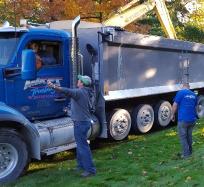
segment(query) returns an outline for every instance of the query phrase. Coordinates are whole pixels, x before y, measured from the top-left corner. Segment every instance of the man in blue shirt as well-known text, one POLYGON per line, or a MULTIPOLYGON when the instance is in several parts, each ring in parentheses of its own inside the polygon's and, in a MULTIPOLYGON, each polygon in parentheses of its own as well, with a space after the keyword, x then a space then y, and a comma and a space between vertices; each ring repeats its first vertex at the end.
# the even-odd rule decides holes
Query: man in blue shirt
POLYGON ((189 89, 190 88, 188 83, 184 83, 182 87, 182 90, 178 91, 174 99, 174 102, 172 108, 172 121, 175 121, 175 114, 178 109, 178 132, 180 140, 182 147, 182 158, 188 158, 192 153, 192 135, 193 127, 195 126, 196 116, 196 112, 197 98, 196 94, 189 89))

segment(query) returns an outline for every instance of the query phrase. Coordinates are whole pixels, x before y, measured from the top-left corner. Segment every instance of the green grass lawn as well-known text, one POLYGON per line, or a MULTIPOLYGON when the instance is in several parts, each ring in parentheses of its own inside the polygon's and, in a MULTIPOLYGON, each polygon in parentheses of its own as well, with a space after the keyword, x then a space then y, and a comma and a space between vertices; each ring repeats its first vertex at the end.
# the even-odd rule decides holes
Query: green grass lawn
POLYGON ((71 168, 75 167, 74 152, 66 152, 55 155, 53 159, 48 159, 38 162, 31 163, 29 169, 25 175, 20 178, 17 182, 4 186, 27 187, 36 187, 46 186, 53 187, 57 186, 84 187, 122 187, 129 186, 131 187, 140 186, 144 187, 149 186, 186 186, 204 186, 204 121, 199 121, 196 126, 193 133, 194 141, 193 146, 194 150, 193 155, 191 158, 184 160, 180 159, 177 154, 180 152, 180 146, 175 126, 171 128, 160 131, 157 131, 150 134, 129 136, 128 140, 121 142, 112 142, 100 143, 100 148, 93 150, 94 159, 97 169, 97 175, 91 178, 83 179, 78 175, 71 172, 71 168))

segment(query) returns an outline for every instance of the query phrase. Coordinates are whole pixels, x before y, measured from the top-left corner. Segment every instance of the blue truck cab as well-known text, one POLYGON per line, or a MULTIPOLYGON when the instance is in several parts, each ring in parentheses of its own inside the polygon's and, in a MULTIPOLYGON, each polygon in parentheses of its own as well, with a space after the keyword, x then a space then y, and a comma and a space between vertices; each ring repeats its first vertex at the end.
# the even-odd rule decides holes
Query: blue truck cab
MULTIPOLYGON (((35 158, 40 159, 41 153, 43 146, 42 135, 40 135, 40 128, 36 121, 40 121, 48 119, 52 119, 67 116, 68 99, 47 87, 46 81, 49 80, 56 84, 63 86, 70 87, 70 76, 69 72, 70 64, 70 51, 69 53, 70 34, 66 32, 54 30, 43 29, 7 28, 2 28, 0 31, 0 97, 0 142, 6 142, 6 144, 2 144, 0 157, 2 158, 0 176, 0 182, 7 182, 16 179, 23 171, 31 158, 35 158), (21 69, 22 67, 22 53, 29 48, 30 43, 36 43, 39 47, 39 55, 42 61, 42 67, 36 71, 36 80, 26 80, 22 79, 21 69), (52 62, 48 60, 50 54, 55 60, 52 62)), ((46 144, 52 144, 51 142, 46 144)))
POLYGON ((0 45, 1 62, 0 63, 0 86, 1 90, 0 95, 0 101, 5 103, 11 107, 13 107, 31 121, 35 120, 39 120, 52 117, 57 117, 65 115, 67 106, 67 99, 61 97, 51 89, 46 86, 46 82, 48 79, 57 84, 63 86, 70 87, 70 77, 69 73, 70 63, 69 49, 70 37, 69 33, 61 31, 40 29, 19 30, 16 32, 10 28, 10 31, 5 32, 1 32, 0 45), (22 55, 22 51, 28 48, 31 43, 35 43, 40 47, 38 52, 42 61, 42 67, 37 72, 36 80, 23 80, 21 77, 22 55), (47 63, 46 55, 52 55, 55 60, 53 63, 47 63), (50 53, 52 54, 45 54, 50 53))

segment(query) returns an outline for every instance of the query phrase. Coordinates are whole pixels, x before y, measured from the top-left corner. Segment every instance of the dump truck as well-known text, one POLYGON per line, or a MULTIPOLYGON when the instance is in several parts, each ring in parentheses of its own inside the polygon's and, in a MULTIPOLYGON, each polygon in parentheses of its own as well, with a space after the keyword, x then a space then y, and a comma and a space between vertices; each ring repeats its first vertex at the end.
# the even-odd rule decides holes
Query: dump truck
POLYGON ((169 125, 172 111, 171 103, 176 91, 180 90, 180 83, 188 81, 192 90, 199 94, 197 113, 199 118, 203 116, 204 108, 204 76, 203 71, 204 45, 202 44, 163 38, 164 37, 153 36, 131 33, 117 27, 105 26, 99 23, 80 22, 80 16, 73 21, 59 21, 53 22, 48 25, 15 27, 8 26, 0 28, 0 147, 0 183, 13 181, 23 174, 32 159, 41 160, 43 155, 50 155, 76 147, 73 131, 73 122, 70 116, 70 99, 48 87, 46 82, 50 81, 60 86, 71 88, 76 86, 77 74, 87 75, 92 77, 95 94, 94 107, 94 118, 88 134, 89 139, 100 138, 110 138, 114 140, 123 140, 132 132, 148 133, 154 126, 165 127, 169 125), (42 67, 37 70, 35 65, 36 57, 34 51, 28 48, 31 43, 37 43, 39 47, 39 54, 42 60, 42 67), (51 62, 48 58, 50 54, 56 59, 51 62))

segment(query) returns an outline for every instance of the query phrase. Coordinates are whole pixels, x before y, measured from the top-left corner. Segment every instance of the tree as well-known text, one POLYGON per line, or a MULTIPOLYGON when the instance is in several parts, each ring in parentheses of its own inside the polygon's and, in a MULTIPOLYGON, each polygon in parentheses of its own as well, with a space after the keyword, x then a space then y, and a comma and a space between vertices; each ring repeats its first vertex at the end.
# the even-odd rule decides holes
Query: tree
POLYGON ((204 5, 202 1, 196 0, 191 0, 187 1, 183 0, 184 1, 178 0, 180 1, 176 1, 171 4, 172 16, 174 16, 174 24, 176 24, 177 34, 179 38, 179 39, 197 42, 201 42, 204 43, 204 5))
POLYGON ((115 12, 116 14, 116 10, 121 6, 127 3, 127 1, 125 0, 81 0, 74 0, 76 1, 70 0, 65 0, 65 14, 66 18, 71 19, 72 19, 78 15, 80 14, 82 18, 87 20, 90 21, 102 22, 103 20, 107 19, 110 14, 115 12))
POLYGON ((34 22, 44 23, 45 22, 49 22, 55 20, 59 20, 64 17, 64 1, 62 0, 50 0, 1 0, 0 3, 0 19, 1 23, 7 20, 13 25, 20 22, 18 21, 22 18, 27 19, 34 22))
MULTIPOLYGON (((54 21, 56 20, 71 19, 75 18, 77 15, 81 15, 81 19, 87 21, 99 22, 103 22, 111 16, 117 13, 118 9, 123 6, 130 2, 132 0, 0 0, 0 24, 7 20, 13 25, 18 25, 20 19, 23 18, 27 19, 33 22, 44 23, 54 21)), ((183 40, 198 41, 204 42, 203 32, 204 20, 204 3, 201 2, 204 0, 175 0, 170 2, 166 2, 168 9, 170 13, 173 24, 177 33, 178 38, 183 40), (201 5, 200 8, 196 9, 194 8, 197 2, 201 5), (183 20, 188 19, 188 22, 184 23, 179 20, 183 20), (189 9, 192 13, 188 14, 189 9), (181 17, 179 19, 179 14, 181 17)), ((154 11, 152 11, 141 19, 132 23, 125 27, 125 29, 130 31, 137 32, 145 34, 150 34, 164 36, 164 33, 154 11)), ((143 3, 143 0, 139 1, 143 3)))

